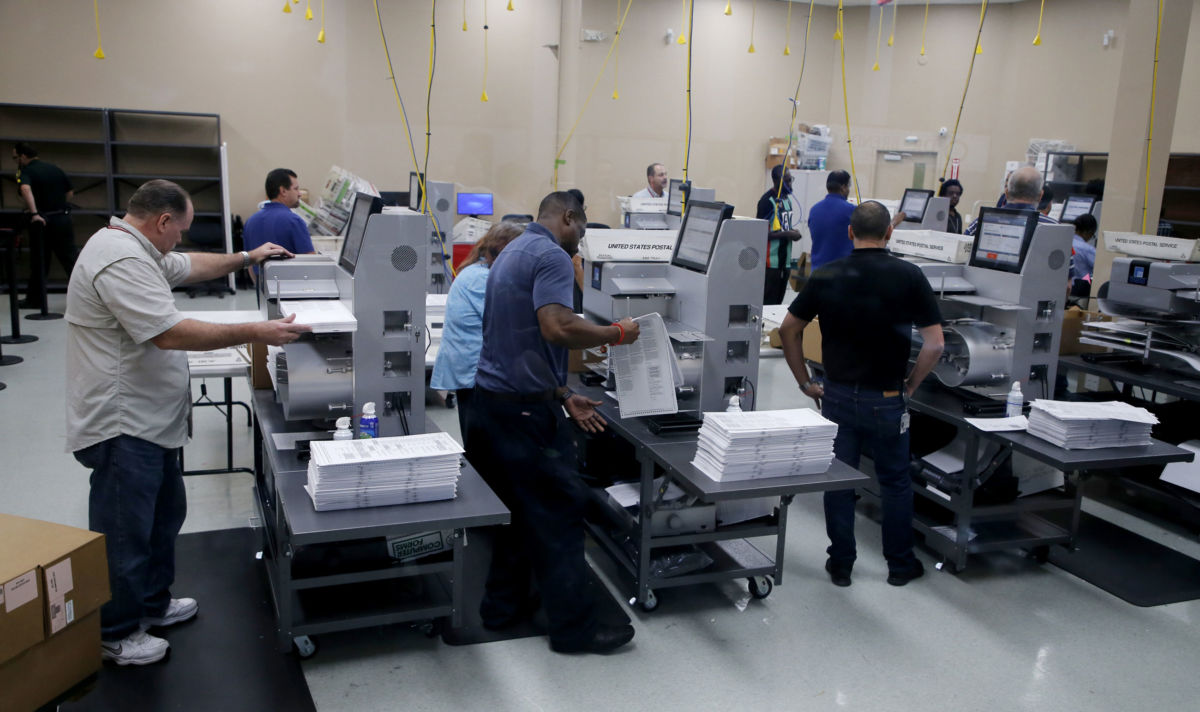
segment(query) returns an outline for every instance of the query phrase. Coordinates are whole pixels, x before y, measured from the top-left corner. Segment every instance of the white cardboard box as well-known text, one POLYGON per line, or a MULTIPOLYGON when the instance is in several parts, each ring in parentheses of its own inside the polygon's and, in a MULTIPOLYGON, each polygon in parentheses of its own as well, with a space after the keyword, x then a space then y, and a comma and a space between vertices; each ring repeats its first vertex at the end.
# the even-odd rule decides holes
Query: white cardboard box
POLYGON ((890 250, 894 253, 919 257, 948 263, 965 264, 969 260, 972 246, 974 241, 972 237, 958 234, 928 230, 893 230, 889 245, 890 250))
POLYGON ((1132 232, 1104 231, 1105 246, 1110 251, 1130 256, 1167 260, 1195 262, 1200 260, 1200 240, 1140 234, 1132 232))

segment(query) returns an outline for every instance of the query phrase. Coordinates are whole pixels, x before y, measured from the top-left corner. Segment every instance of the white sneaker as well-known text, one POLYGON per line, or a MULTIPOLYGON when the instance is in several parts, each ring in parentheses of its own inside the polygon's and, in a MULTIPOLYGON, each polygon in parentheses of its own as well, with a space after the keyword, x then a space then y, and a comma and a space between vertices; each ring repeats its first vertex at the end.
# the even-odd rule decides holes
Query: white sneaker
POLYGON ((182 598, 180 599, 171 599, 167 608, 161 617, 147 617, 140 619, 143 630, 150 627, 164 627, 176 624, 190 619, 198 613, 198 604, 196 600, 191 598, 182 598))
POLYGON ((157 662, 165 657, 169 649, 169 644, 166 640, 149 635, 143 630, 139 629, 122 640, 116 641, 101 641, 101 654, 103 659, 111 661, 118 665, 145 665, 157 662))

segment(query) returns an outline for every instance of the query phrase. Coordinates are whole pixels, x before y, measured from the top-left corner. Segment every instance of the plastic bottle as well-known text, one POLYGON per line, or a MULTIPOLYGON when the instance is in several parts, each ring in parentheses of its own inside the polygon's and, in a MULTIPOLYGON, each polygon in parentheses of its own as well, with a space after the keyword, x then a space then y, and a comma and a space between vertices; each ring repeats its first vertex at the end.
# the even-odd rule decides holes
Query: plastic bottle
POLYGON ((740 397, 737 395, 732 395, 729 399, 727 407, 726 412, 742 412, 742 409, 740 405, 740 397))
POLYGON ((360 419, 359 430, 359 439, 378 437, 378 420, 375 411, 375 406, 374 402, 367 402, 363 407, 363 412, 360 419))
POLYGON ((1019 381, 1014 381, 1012 387, 1007 396, 1006 401, 1006 417, 1018 416, 1023 414, 1024 400, 1019 381))
POLYGON ((335 421, 336 429, 333 435, 333 440, 337 441, 342 440, 350 440, 354 437, 350 428, 351 421, 349 417, 340 417, 335 421))

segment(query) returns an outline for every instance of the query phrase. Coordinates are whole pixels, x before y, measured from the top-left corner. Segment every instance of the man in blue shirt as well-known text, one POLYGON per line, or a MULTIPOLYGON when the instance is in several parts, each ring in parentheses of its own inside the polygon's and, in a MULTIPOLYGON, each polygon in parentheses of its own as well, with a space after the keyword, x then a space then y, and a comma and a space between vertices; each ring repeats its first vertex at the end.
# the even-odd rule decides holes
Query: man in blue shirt
MULTIPOLYGON (((244 249, 250 251, 267 242, 276 244, 295 254, 311 254, 315 252, 307 227, 303 219, 290 211, 300 203, 300 189, 296 173, 286 168, 278 168, 269 172, 265 182, 265 191, 269 202, 247 220, 243 234, 244 249)), ((255 267, 252 275, 257 276, 259 268, 255 267)))
POLYGON ((603 430, 605 421, 593 408, 600 403, 572 393, 566 386, 568 350, 633 342, 640 329, 631 318, 604 327, 582 319, 572 311, 573 268, 571 259, 585 232, 586 216, 575 196, 557 191, 543 198, 537 219, 494 260, 487 283, 483 320, 483 342, 476 374, 471 420, 472 464, 512 512, 512 524, 498 531, 480 613, 485 628, 508 628, 532 614, 535 607, 530 594, 531 571, 536 579, 548 620, 551 649, 560 652, 610 652, 632 640, 633 627, 599 624, 594 613, 584 552, 584 509, 590 493, 576 470, 576 457, 567 419, 589 433, 603 430))
POLYGON ((827 196, 809 209, 808 223, 812 240, 812 268, 816 270, 828 263, 849 255, 853 248, 848 232, 850 217, 854 210, 848 199, 851 176, 847 171, 832 171, 827 179, 827 196))
POLYGON ((1098 223, 1093 215, 1088 213, 1077 216, 1074 221, 1075 233, 1073 237, 1071 270, 1072 294, 1079 296, 1087 296, 1090 289, 1095 261, 1096 249, 1094 242, 1098 227, 1098 223))

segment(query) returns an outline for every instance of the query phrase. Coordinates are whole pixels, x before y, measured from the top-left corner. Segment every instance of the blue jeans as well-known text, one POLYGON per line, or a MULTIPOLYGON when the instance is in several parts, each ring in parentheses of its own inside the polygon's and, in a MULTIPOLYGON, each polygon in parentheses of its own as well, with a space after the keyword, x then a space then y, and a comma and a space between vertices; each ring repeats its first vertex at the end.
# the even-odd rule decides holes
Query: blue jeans
MULTIPOLYGON (((901 419, 907 409, 901 395, 885 396, 880 390, 872 391, 826 381, 821 413, 839 426, 834 445, 835 457, 856 469, 863 453, 873 458, 883 512, 882 530, 883 552, 891 573, 906 573, 916 566, 913 549, 913 496, 911 488, 909 434, 906 427, 901 433, 901 419)), ((827 533, 831 543, 827 550, 833 567, 850 570, 856 558, 854 523, 856 494, 852 489, 825 492, 824 501, 827 533)))
POLYGON ((186 515, 186 500, 178 449, 166 449, 147 441, 126 435, 121 435, 73 453, 77 460, 91 470, 89 504, 89 529, 105 535, 111 594, 111 600, 101 608, 102 640, 120 640, 136 630, 142 617, 161 617, 168 607, 171 597, 169 590, 175 576, 175 541, 186 515))

